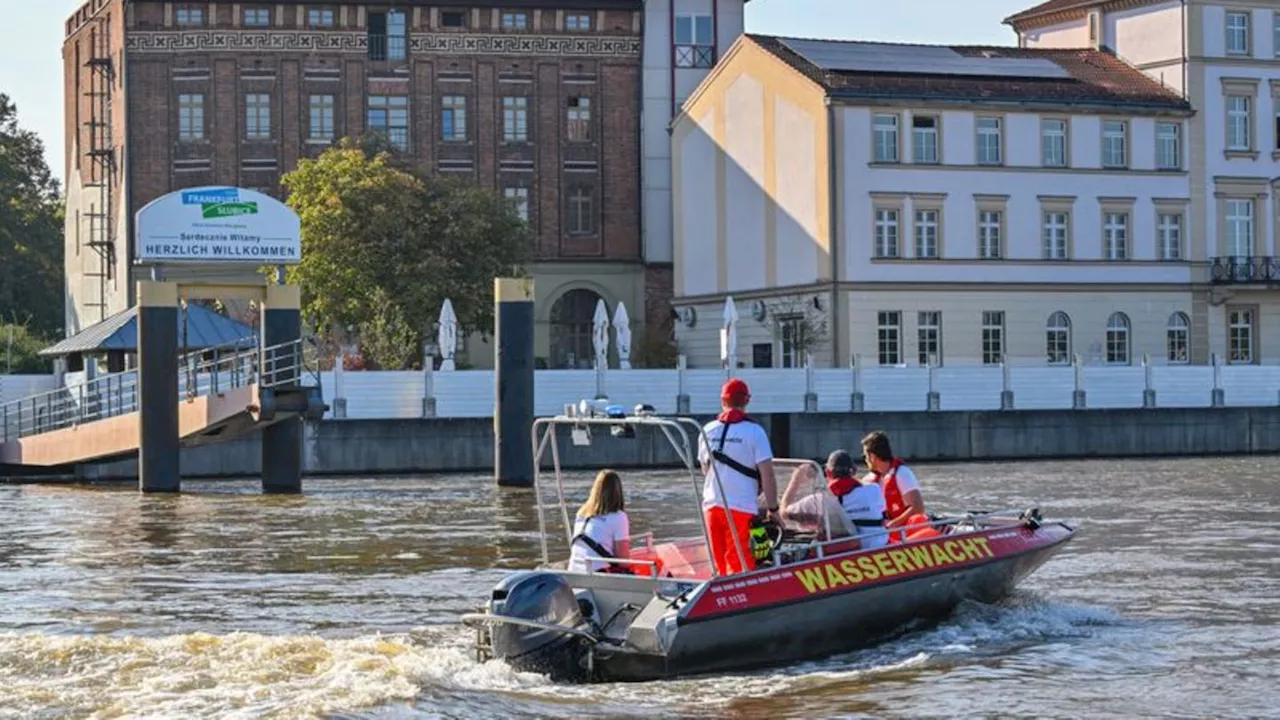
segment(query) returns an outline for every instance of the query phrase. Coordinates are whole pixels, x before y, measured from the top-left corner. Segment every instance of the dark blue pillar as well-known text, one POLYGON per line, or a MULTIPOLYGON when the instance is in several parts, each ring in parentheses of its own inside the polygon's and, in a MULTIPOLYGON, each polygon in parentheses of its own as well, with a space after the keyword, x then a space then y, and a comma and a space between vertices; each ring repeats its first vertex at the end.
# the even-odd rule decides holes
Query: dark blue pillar
POLYGON ((142 280, 138 285, 137 345, 138 355, 137 388, 139 415, 139 480, 141 492, 180 492, 180 437, 178 407, 178 293, 176 284, 142 280))
POLYGON ((534 460, 531 444, 531 431, 534 418, 534 287, 532 279, 496 278, 495 283, 495 394, 494 421, 495 478, 500 486, 517 487, 531 487, 533 483, 534 460))
MULTIPOLYGON (((262 312, 263 378, 272 388, 260 388, 260 392, 286 393, 300 386, 302 366, 301 329, 300 302, 300 288, 295 285, 269 285, 262 312)), ((286 418, 264 428, 262 432, 262 491, 268 494, 295 494, 301 492, 303 423, 301 415, 290 413, 286 418)))

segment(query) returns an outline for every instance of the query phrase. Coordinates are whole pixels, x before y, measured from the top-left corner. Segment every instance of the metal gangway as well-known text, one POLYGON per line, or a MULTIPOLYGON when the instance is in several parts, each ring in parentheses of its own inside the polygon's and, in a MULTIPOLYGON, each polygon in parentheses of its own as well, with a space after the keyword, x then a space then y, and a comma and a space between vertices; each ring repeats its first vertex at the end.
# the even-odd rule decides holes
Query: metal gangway
MULTIPOLYGON (((176 404, 190 403, 201 398, 217 398, 231 395, 255 397, 264 389, 281 392, 321 387, 318 365, 307 353, 308 342, 301 340, 260 348, 250 338, 236 343, 188 352, 179 358, 176 404)), ((139 409, 138 370, 133 370, 97 376, 81 382, 0 405, 0 448, 13 443, 136 413, 139 409)), ((0 464, 6 460, 0 454, 0 464)))

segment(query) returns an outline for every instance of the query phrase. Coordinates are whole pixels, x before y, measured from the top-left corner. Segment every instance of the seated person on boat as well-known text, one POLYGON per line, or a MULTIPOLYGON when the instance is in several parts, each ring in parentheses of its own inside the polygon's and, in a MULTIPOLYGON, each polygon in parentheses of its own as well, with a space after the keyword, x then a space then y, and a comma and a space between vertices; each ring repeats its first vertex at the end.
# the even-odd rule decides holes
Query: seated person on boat
POLYGON ((888 534, 885 528, 886 506, 883 489, 874 482, 864 482, 855 477, 855 462, 847 450, 839 449, 829 455, 825 468, 829 491, 837 499, 847 518, 858 533, 861 549, 871 549, 881 547, 888 543, 888 534))
POLYGON ((756 564, 751 551, 751 524, 762 508, 757 495, 762 495, 767 519, 777 522, 777 491, 773 465, 773 455, 767 434, 761 426, 747 416, 745 411, 750 399, 749 388, 744 381, 733 377, 723 385, 721 396, 723 411, 716 419, 705 425, 699 440, 698 459, 704 475, 703 509, 711 546, 711 558, 721 576, 755 569, 756 564))
POLYGON ((630 535, 629 520, 625 507, 621 478, 616 471, 606 469, 600 471, 596 477, 589 495, 577 512, 567 569, 572 572, 611 572, 630 573, 632 568, 624 564, 608 563, 609 559, 630 557, 629 539, 630 535))
POLYGON ((865 461, 871 472, 863 479, 878 483, 882 490, 887 513, 886 526, 892 530, 902 528, 910 529, 890 532, 889 543, 940 535, 938 531, 930 526, 918 480, 902 459, 894 456, 888 437, 883 431, 874 431, 863 438, 862 445, 865 461))
POLYGON ((856 529, 848 520, 839 502, 819 479, 814 465, 807 463, 795 469, 780 501, 783 528, 792 532, 815 535, 819 541, 857 535, 856 529))

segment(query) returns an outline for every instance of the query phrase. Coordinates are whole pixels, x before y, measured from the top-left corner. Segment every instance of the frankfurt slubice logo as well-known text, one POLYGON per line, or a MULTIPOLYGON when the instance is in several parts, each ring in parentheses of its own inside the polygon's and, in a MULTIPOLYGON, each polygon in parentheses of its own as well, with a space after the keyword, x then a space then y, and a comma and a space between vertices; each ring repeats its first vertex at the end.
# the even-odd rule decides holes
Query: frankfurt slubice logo
POLYGON ((250 201, 241 201, 237 188, 223 188, 196 191, 182 192, 182 199, 183 205, 199 205, 203 219, 214 219, 250 215, 256 215, 258 211, 258 203, 250 201))

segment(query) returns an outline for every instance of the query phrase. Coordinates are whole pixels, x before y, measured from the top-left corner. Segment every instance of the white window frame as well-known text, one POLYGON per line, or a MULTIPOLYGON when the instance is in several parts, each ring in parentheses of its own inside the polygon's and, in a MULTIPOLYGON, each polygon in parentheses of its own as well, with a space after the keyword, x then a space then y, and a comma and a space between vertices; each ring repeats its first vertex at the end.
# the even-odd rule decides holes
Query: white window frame
POLYGON ((391 146, 403 152, 409 151, 410 126, 408 97, 403 95, 372 95, 367 98, 366 111, 366 120, 372 129, 371 115, 376 112, 381 112, 385 118, 385 137, 391 146))
POLYGON ((1227 364, 1242 365, 1254 364, 1256 353, 1255 311, 1251 308, 1229 307, 1226 312, 1227 318, 1227 364))
POLYGON ((1184 258, 1183 245, 1183 214, 1176 212, 1159 212, 1157 218, 1158 246, 1161 260, 1180 261, 1184 258))
POLYGON ((1072 325, 1069 315, 1062 311, 1055 311, 1048 319, 1045 326, 1046 338, 1046 362, 1052 366, 1072 365, 1072 340, 1071 333, 1072 325))
POLYGON ((1131 347, 1131 323, 1127 315, 1121 312, 1115 312, 1110 315, 1107 322, 1104 347, 1104 359, 1107 365, 1130 365, 1132 356, 1131 347))
POLYGON ((205 11, 203 7, 181 6, 175 9, 175 23, 179 26, 200 26, 205 24, 205 11))
POLYGON ((779 363, 781 368, 800 368, 805 366, 805 338, 804 317, 799 315, 788 315, 777 318, 778 334, 779 363))
POLYGON ((203 140, 205 135, 204 98, 203 93, 186 93, 178 95, 178 141, 196 141, 203 140))
POLYGON ((440 118, 440 139, 445 142, 466 142, 468 138, 467 125, 467 98, 463 95, 445 95, 441 97, 440 118))
POLYGON ((592 30, 591 15, 583 13, 570 13, 564 16, 564 29, 568 31, 588 31, 592 30))
POLYGON ((940 121, 939 116, 933 115, 912 115, 912 162, 920 164, 940 164, 939 125, 940 121), (930 124, 925 127, 919 127, 916 123, 921 121, 925 121, 930 124))
POLYGON ((928 367, 941 366, 943 361, 942 328, 942 312, 937 310, 918 311, 917 321, 917 358, 919 366, 928 367))
POLYGON ((519 186, 508 186, 503 189, 504 197, 512 206, 517 216, 523 221, 528 222, 529 218, 529 191, 527 187, 519 186))
POLYGON ((879 163, 900 163, 900 147, 899 132, 900 116, 895 114, 878 114, 873 117, 873 161, 879 163))
POLYGON ((875 229, 875 257, 879 259, 893 259, 901 257, 901 211, 897 208, 878 207, 874 209, 875 229))
POLYGON ((1043 258, 1050 260, 1067 260, 1069 252, 1070 214, 1063 210, 1047 210, 1042 213, 1042 244, 1043 258))
POLYGON ((272 136, 271 127, 271 96, 267 93, 245 93, 245 138, 249 140, 270 140, 272 136))
POLYGON ((1042 166, 1047 167, 1068 167, 1067 155, 1068 149, 1067 135, 1068 131, 1068 121, 1061 118, 1042 118, 1041 123, 1041 134, 1042 166))
POLYGON ((984 365, 1001 365, 1005 357, 1005 311, 982 311, 981 340, 982 360, 984 365))
POLYGON ((1256 226, 1254 201, 1229 197, 1225 202, 1224 226, 1226 233, 1227 256, 1241 259, 1253 256, 1256 248, 1256 226))
POLYGON ((309 116, 308 140, 330 142, 335 138, 335 109, 336 97, 331 94, 315 94, 309 96, 308 104, 309 116))
POLYGON ((508 143, 525 143, 529 141, 528 124, 528 98, 524 96, 502 96, 503 129, 503 142, 508 143))
POLYGON ((1003 161, 1002 142, 1002 123, 1000 117, 985 117, 979 116, 976 120, 976 136, 975 140, 976 150, 976 164, 981 165, 1001 165, 1003 161))
POLYGON ((935 208, 922 208, 914 210, 914 224, 915 257, 922 259, 938 259, 940 251, 939 242, 940 218, 940 211, 935 208))
POLYGON ((1161 122, 1156 124, 1156 137, 1157 149, 1156 153, 1157 169, 1174 171, 1182 169, 1181 136, 1181 127, 1179 123, 1171 122, 1161 122))
POLYGON ((715 63, 715 25, 712 15, 703 13, 677 13, 674 20, 674 66, 682 68, 711 68, 715 63))
POLYGON ((335 21, 334 10, 325 8, 312 8, 308 10, 308 27, 320 27, 329 28, 334 27, 335 21))
POLYGON ((267 8, 242 8, 242 22, 245 27, 269 27, 271 24, 271 10, 267 8))
POLYGON ((1002 234, 1004 213, 1000 210, 979 210, 978 217, 978 258, 989 260, 1002 258, 1002 234))
POLYGON ((1117 261, 1129 259, 1129 239, 1130 213, 1123 211, 1103 211, 1103 255, 1105 260, 1117 261))
POLYGON ((1126 168, 1128 164, 1127 142, 1128 138, 1128 122, 1123 120, 1103 120, 1102 127, 1102 153, 1101 164, 1103 168, 1121 169, 1126 168))
POLYGON ((1226 116, 1226 150, 1235 151, 1247 152, 1252 150, 1252 98, 1244 95, 1227 95, 1224 101, 1226 116))
POLYGON ((566 135, 568 140, 572 142, 588 142, 591 138, 591 97, 583 95, 569 97, 569 101, 576 101, 576 104, 568 105, 566 112, 566 135))
POLYGON ((877 352, 878 364, 884 366, 897 366, 902 364, 902 311, 877 311, 877 352))
POLYGON ((1166 328, 1166 363, 1171 364, 1190 364, 1190 322, 1188 316, 1181 312, 1176 312, 1169 317, 1166 328))
POLYGON ((1227 55, 1246 55, 1250 54, 1251 12, 1247 11, 1228 11, 1225 15, 1225 51, 1227 55))
POLYGON ((504 11, 501 16, 501 28, 504 30, 527 30, 529 26, 529 17, 526 12, 518 11, 504 11))

